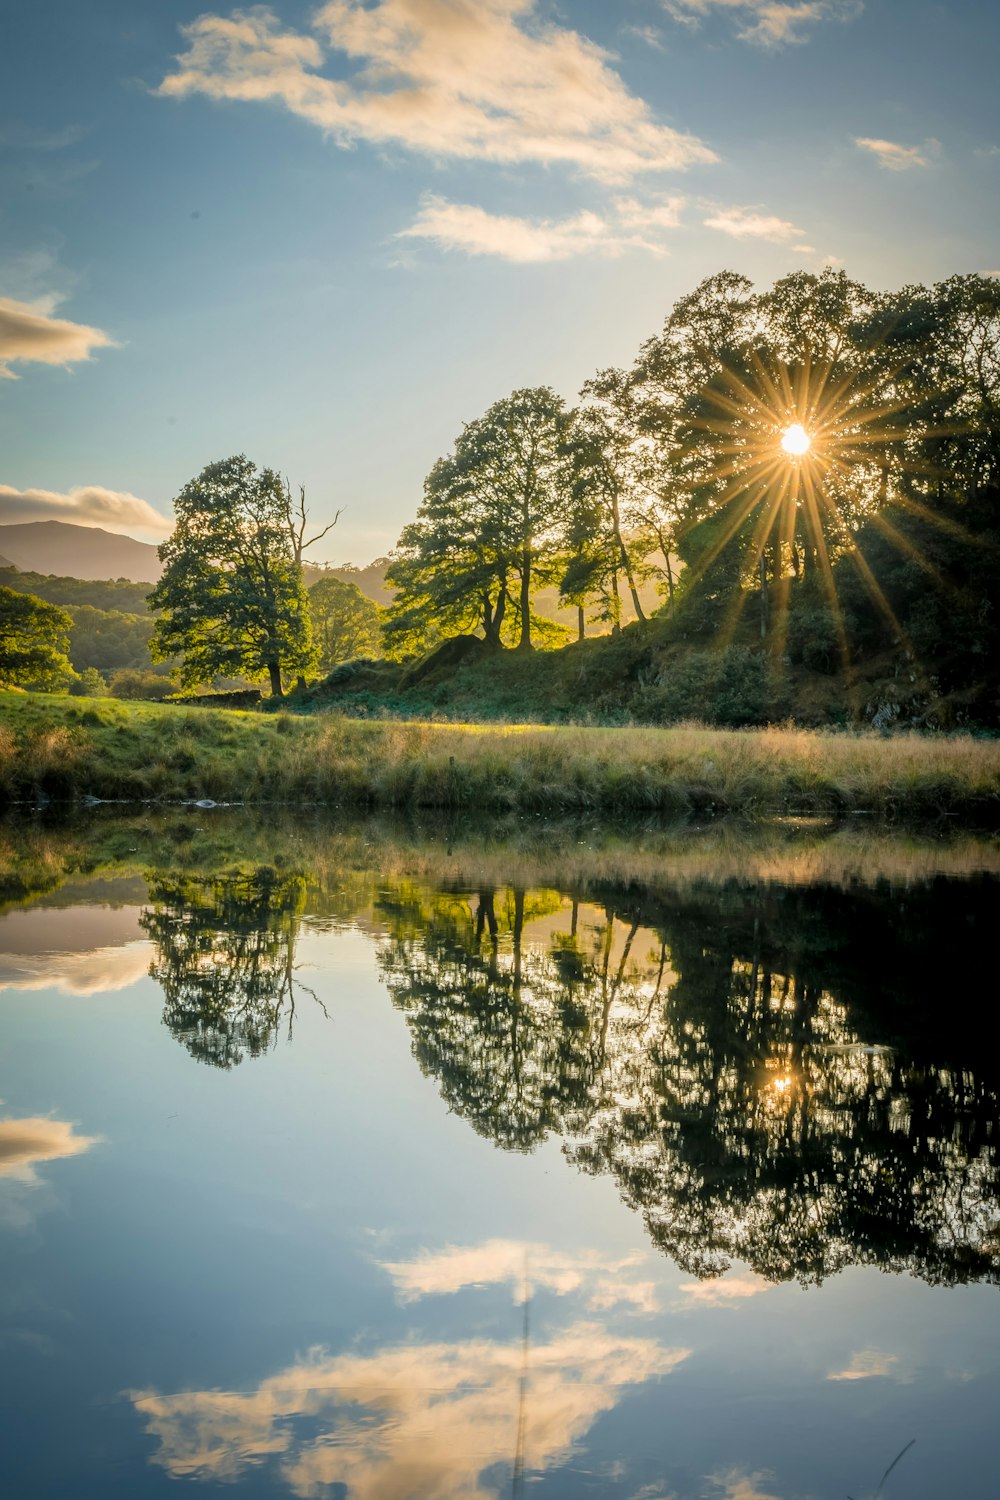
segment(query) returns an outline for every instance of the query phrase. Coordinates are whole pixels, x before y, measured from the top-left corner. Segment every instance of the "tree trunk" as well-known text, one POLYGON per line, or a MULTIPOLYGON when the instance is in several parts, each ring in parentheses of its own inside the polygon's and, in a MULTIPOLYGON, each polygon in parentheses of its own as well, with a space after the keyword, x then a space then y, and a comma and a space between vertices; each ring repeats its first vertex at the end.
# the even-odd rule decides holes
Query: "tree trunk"
POLYGON ((532 650, 530 635, 530 584, 531 552, 530 547, 525 547, 522 554, 520 599, 521 609, 521 632, 517 650, 524 651, 532 650))
POLYGON ((280 665, 275 662, 268 662, 267 667, 270 681, 271 697, 283 698, 283 691, 282 687, 280 665))
POLYGON ((578 607, 578 640, 582 641, 585 637, 585 614, 584 607, 581 603, 578 607))
POLYGON ((769 599, 767 575, 766 553, 762 550, 758 563, 760 595, 760 639, 765 639, 767 635, 769 622, 769 599))
POLYGON ((645 624, 646 618, 639 599, 630 559, 621 533, 617 497, 612 500, 612 515, 615 539, 619 550, 622 566, 630 592, 637 620, 645 624))
POLYGON ((675 610, 674 580, 669 550, 664 549, 668 590, 669 609, 671 617, 675 614, 675 610))

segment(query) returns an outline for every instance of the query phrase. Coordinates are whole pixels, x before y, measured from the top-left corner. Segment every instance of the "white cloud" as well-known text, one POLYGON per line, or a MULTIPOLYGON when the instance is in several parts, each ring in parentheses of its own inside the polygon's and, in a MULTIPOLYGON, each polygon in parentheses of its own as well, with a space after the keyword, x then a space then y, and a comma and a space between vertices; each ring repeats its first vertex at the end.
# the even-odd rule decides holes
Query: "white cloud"
POLYGON ((643 202, 633 197, 619 197, 614 200, 614 206, 621 222, 626 226, 638 228, 677 228, 681 222, 681 213, 687 201, 684 197, 674 195, 647 202, 643 202))
POLYGON ((854 142, 857 147, 875 155, 881 167, 894 171, 908 170, 917 167, 926 167, 930 165, 930 151, 934 143, 927 143, 922 147, 908 147, 892 141, 878 138, 855 138, 854 142))
POLYGON ((808 244, 795 244, 792 248, 795 253, 810 255, 816 253, 816 247, 808 244))
POLYGON ((567 166, 607 182, 626 182, 641 172, 675 170, 718 159, 700 139, 657 122, 644 101, 629 92, 604 51, 574 30, 538 20, 536 0, 348 0, 331 0, 315 14, 312 36, 281 30, 277 18, 265 8, 202 16, 183 30, 189 47, 158 88, 161 95, 181 97, 198 92, 219 100, 274 101, 326 131, 341 148, 363 141, 382 146, 400 146, 432 157, 567 166), (339 55, 336 78, 322 74, 327 47, 339 55))
POLYGON ((0 378, 17 379, 17 375, 7 367, 9 362, 34 362, 61 366, 88 360, 95 349, 114 345, 111 337, 102 330, 51 316, 59 300, 55 295, 32 302, 22 302, 0 296, 0 378))
MULTIPOLYGON (((521 1342, 473 1341, 388 1347, 370 1355, 346 1354, 332 1357, 318 1348, 250 1391, 130 1392, 130 1397, 159 1446, 151 1459, 173 1477, 230 1482, 268 1462, 279 1462, 283 1478, 295 1495, 310 1500, 341 1484, 352 1495, 390 1497, 420 1496, 422 1500, 485 1500, 498 1489, 480 1484, 480 1476, 499 1465, 508 1468, 517 1443, 518 1383, 522 1368, 521 1342)), ((669 1373, 691 1352, 664 1348, 651 1339, 615 1337, 597 1324, 579 1323, 531 1347, 523 1446, 536 1473, 565 1458, 601 1413, 614 1409, 624 1387, 669 1373)))
POLYGON ((71 1157, 84 1153, 97 1143, 98 1138, 76 1135, 72 1123, 45 1117, 26 1117, 0 1120, 0 1176, 15 1177, 26 1183, 37 1183, 36 1166, 41 1163, 71 1157))
POLYGON ((388 1272, 404 1302, 431 1295, 451 1295, 465 1288, 509 1283, 516 1299, 523 1299, 526 1282, 530 1290, 541 1288, 559 1295, 584 1294, 589 1311, 606 1310, 621 1304, 635 1311, 650 1312, 658 1310, 653 1282, 637 1281, 628 1274, 643 1258, 634 1255, 616 1259, 593 1251, 572 1252, 558 1251, 546 1245, 496 1239, 473 1246, 450 1246, 438 1252, 424 1252, 406 1261, 381 1263, 382 1269, 388 1272))
POLYGON ((802 237, 804 231, 793 223, 752 208, 734 206, 729 208, 719 209, 703 221, 705 226, 739 239, 749 238, 780 242, 802 237))
POLYGON ((731 1306, 735 1303, 758 1295, 772 1289, 773 1284, 753 1273, 742 1274, 680 1284, 678 1290, 684 1300, 680 1305, 695 1306, 731 1306))
POLYGON ((155 537, 167 536, 173 525, 146 501, 130 493, 114 491, 100 486, 80 486, 63 493, 34 488, 22 491, 0 483, 0 524, 55 520, 122 533, 138 532, 155 537))
POLYGON ((621 233, 605 219, 588 210, 561 221, 539 220, 492 214, 478 206, 451 202, 441 197, 430 195, 425 199, 413 224, 398 233, 397 239, 415 238, 431 240, 442 248, 479 256, 494 256, 516 263, 532 263, 562 261, 585 253, 616 257, 634 248, 658 254, 666 253, 663 248, 640 236, 621 233))
POLYGON ((854 1354, 846 1369, 836 1372, 831 1372, 826 1379, 833 1381, 854 1381, 877 1377, 888 1377, 894 1374, 893 1366, 897 1364, 897 1357, 874 1349, 865 1349, 854 1354))
POLYGON ((732 11, 739 22, 738 37, 765 46, 805 42, 810 29, 823 21, 852 19, 862 8, 861 0, 663 0, 664 8, 677 20, 695 25, 715 10, 732 11))
POLYGON ((117 947, 107 947, 78 953, 0 954, 0 990, 39 990, 52 988, 80 997, 120 990, 130 986, 148 974, 153 951, 152 943, 141 941, 117 947))

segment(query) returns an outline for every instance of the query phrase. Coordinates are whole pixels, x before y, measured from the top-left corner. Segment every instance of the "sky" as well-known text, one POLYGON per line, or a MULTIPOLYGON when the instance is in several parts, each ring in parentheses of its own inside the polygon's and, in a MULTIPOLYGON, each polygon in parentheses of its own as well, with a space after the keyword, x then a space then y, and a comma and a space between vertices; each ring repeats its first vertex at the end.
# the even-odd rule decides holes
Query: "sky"
POLYGON ((873 287, 891 288, 967 272, 1000 273, 1000 7, 992 0, 350 0, 214 10, 183 0, 7 0, 0 64, 0 522, 64 518, 158 542, 169 529, 173 496, 209 462, 240 452, 302 484, 318 524, 343 513, 314 560, 363 564, 389 550, 418 507, 424 477, 467 422, 516 387, 549 384, 570 401, 595 369, 628 364, 680 296, 725 267, 766 285, 789 271, 837 266, 873 287))

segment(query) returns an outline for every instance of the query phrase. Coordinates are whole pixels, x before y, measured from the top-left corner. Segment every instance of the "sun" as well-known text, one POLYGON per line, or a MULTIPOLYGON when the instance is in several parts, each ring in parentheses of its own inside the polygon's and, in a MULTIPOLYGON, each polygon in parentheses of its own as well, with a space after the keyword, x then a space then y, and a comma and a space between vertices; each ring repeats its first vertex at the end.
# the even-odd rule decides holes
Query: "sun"
POLYGON ((812 439, 801 423, 794 423, 784 430, 781 437, 781 447, 789 456, 798 457, 804 456, 809 450, 812 444, 812 439))

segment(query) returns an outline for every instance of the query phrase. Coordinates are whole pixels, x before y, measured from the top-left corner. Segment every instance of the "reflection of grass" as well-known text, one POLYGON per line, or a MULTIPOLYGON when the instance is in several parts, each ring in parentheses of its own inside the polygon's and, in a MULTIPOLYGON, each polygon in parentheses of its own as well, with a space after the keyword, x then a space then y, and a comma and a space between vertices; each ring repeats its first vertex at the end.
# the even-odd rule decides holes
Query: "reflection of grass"
POLYGON ((551 815, 582 813, 681 814, 730 810, 753 813, 792 809, 826 813, 857 808, 899 818, 952 815, 993 820, 1000 803, 1000 745, 970 739, 831 735, 792 729, 729 731, 695 727, 610 729, 473 726, 416 722, 350 720, 334 715, 259 715, 24 694, 0 694, 0 795, 11 801, 44 794, 57 801, 87 794, 105 798, 268 801, 393 809, 428 808, 551 815))
POLYGON ((767 881, 782 885, 917 884, 941 876, 958 878, 1000 871, 1000 841, 959 833, 931 838, 853 820, 840 827, 808 822, 748 823, 722 819, 703 829, 617 820, 615 824, 573 820, 433 818, 427 827, 412 819, 374 817, 345 820, 283 810, 279 820, 270 811, 150 809, 141 813, 109 808, 80 812, 55 827, 15 816, 0 825, 0 908, 54 890, 74 876, 124 876, 166 871, 205 874, 261 866, 301 870, 313 887, 328 891, 334 912, 352 919, 372 905, 379 879, 408 880, 449 888, 520 885, 585 893, 600 886, 639 884, 653 894, 708 883, 767 881))

